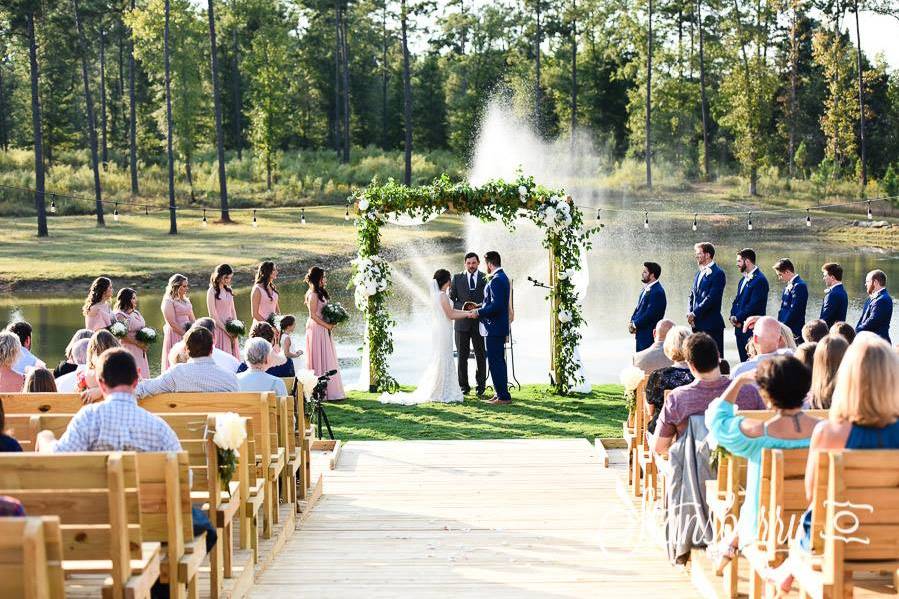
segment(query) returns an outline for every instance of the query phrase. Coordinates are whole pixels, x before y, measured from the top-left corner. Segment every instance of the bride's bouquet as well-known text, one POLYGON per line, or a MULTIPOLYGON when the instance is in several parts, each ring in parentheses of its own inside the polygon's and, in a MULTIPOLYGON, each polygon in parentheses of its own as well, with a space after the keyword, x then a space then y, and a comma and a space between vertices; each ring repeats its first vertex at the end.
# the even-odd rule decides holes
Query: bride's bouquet
POLYGON ((322 318, 327 324, 336 325, 346 321, 350 316, 340 303, 327 303, 322 310, 322 318))

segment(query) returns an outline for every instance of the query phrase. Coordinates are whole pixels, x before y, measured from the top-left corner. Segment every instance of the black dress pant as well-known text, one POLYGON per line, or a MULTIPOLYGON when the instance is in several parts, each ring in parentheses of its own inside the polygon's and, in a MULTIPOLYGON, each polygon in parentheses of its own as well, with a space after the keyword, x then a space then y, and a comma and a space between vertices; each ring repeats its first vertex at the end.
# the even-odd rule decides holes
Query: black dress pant
POLYGON ((463 393, 470 392, 468 373, 468 363, 471 349, 473 346, 476 363, 476 391, 479 395, 484 391, 486 383, 486 360, 484 339, 476 328, 474 331, 455 331, 455 341, 458 353, 458 381, 463 393))

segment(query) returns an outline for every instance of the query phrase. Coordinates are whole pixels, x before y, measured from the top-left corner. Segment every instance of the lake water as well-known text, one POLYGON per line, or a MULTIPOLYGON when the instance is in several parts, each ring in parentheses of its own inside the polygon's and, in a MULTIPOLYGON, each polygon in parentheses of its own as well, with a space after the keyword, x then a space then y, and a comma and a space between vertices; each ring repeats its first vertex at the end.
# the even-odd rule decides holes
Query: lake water
MULTIPOLYGON (((795 232, 782 228, 767 233, 764 221, 756 219, 754 231, 748 231, 743 223, 702 222, 700 231, 694 233, 684 220, 654 221, 649 231, 643 230, 642 215, 619 216, 597 236, 579 283, 585 291, 583 302, 587 321, 581 353, 591 383, 617 382, 619 372, 628 364, 635 343, 625 328, 641 289, 640 276, 643 260, 660 262, 663 270, 661 280, 668 294, 668 316, 684 324, 689 292, 696 269, 692 247, 696 241, 712 240, 718 249, 716 260, 729 276, 723 309, 726 320, 739 274, 734 264, 736 250, 752 246, 759 255, 759 264, 772 285, 767 313, 776 314, 782 288, 771 267, 778 258, 790 257, 810 287, 809 320, 819 314, 823 291, 819 267, 825 262, 839 262, 845 269, 844 284, 850 296, 849 321, 855 325, 865 299, 864 275, 875 267, 886 271, 889 281, 899 291, 899 253, 822 243, 814 240, 814 231, 805 230, 804 219, 797 218, 795 232)), ((388 255, 394 266, 395 294, 390 301, 398 324, 394 331, 396 351, 391 360, 392 371, 401 383, 414 384, 429 351, 428 281, 438 267, 460 272, 465 251, 498 250, 503 257, 505 270, 513 280, 516 321, 513 326, 515 378, 522 383, 548 381, 548 313, 544 290, 532 286, 526 277, 546 280, 547 256, 541 245, 542 234, 524 221, 513 234, 501 226, 467 219, 458 228, 458 237, 444 243, 418 242, 395 248, 388 255)), ((76 289, 69 297, 20 296, 0 298, 0 314, 7 320, 23 318, 35 327, 33 352, 50 364, 58 362, 73 331, 84 325, 80 309, 86 289, 76 289)), ((360 315, 352 307, 352 294, 344 289, 350 274, 349 268, 329 272, 330 292, 352 313, 352 320, 338 328, 335 336, 345 381, 356 383, 363 327, 360 315)), ((299 316, 298 339, 301 343, 305 319, 303 296, 307 288, 301 281, 280 281, 282 311, 299 316)), ((159 308, 163 284, 155 289, 138 289, 142 311, 149 324, 161 332, 163 322, 159 308)), ((238 315, 249 323, 249 277, 235 282, 238 315)), ((205 316, 205 281, 192 280, 196 316, 205 316)), ((732 331, 726 331, 725 357, 734 362, 737 354, 732 331)), ((151 369, 159 369, 159 344, 151 350, 151 369)), ((895 316, 891 328, 892 339, 899 341, 899 316, 895 316)), ((129 282, 115 279, 116 290, 129 282)))

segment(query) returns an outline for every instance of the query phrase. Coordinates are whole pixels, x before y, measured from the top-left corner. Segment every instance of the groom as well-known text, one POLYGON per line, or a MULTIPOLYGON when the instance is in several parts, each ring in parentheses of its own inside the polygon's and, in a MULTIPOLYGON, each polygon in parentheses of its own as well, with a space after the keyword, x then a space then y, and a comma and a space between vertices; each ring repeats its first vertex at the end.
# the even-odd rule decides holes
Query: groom
POLYGON ((472 316, 479 318, 481 335, 485 338, 488 364, 496 396, 488 402, 495 405, 503 405, 511 403, 507 380, 507 368, 505 356, 505 339, 510 335, 509 314, 510 292, 510 282, 502 268, 500 255, 494 251, 488 251, 484 257, 490 278, 486 286, 484 303, 472 316))
MULTIPOLYGON (((464 394, 470 394, 468 367, 470 351, 473 346, 476 364, 476 393, 479 398, 483 398, 486 381, 486 364, 484 339, 480 334, 478 323, 472 319, 457 319, 454 323, 456 345, 458 353, 458 367, 457 372, 459 384, 464 394)), ((464 310, 466 304, 471 303, 479 305, 484 301, 486 277, 479 269, 480 261, 476 253, 470 252, 465 255, 465 270, 453 277, 449 293, 455 309, 464 310)))

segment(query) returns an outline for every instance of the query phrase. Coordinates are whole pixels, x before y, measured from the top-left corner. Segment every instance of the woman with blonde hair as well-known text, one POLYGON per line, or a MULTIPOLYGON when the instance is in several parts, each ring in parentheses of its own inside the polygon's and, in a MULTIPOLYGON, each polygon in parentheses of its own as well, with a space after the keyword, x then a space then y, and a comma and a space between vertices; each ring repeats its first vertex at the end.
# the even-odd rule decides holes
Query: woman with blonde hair
POLYGON ((684 343, 693 333, 691 328, 686 326, 675 326, 667 333, 663 346, 663 352, 673 363, 672 365, 652 372, 647 380, 646 391, 646 406, 652 418, 648 425, 649 431, 654 432, 656 422, 664 404, 664 392, 693 382, 694 378, 686 362, 683 350, 684 343))
POLYGON ((196 319, 191 302, 187 294, 189 290, 188 278, 180 274, 175 274, 170 277, 161 305, 161 309, 165 320, 163 345, 161 356, 161 368, 164 373, 170 367, 169 358, 169 353, 174 345, 180 341, 190 328, 196 319))
POLYGON ((11 370, 19 358, 21 351, 21 343, 17 335, 8 331, 0 332, 0 392, 20 392, 24 383, 24 375, 11 370))
POLYGON ((113 288, 111 280, 106 277, 98 277, 92 283, 82 309, 82 312, 85 318, 85 328, 95 331, 109 327, 114 321, 113 313, 109 301, 113 295, 113 288))
POLYGON ((790 327, 783 323, 780 323, 781 331, 780 349, 795 350, 797 349, 796 340, 790 327))
POLYGON ((830 409, 831 401, 835 386, 838 369, 850 344, 839 334, 829 334, 819 341, 814 352, 811 387, 808 399, 808 407, 812 409, 830 409))
POLYGON ((98 390, 99 386, 96 375, 96 369, 99 362, 99 358, 102 353, 108 349, 122 346, 117 338, 108 330, 102 329, 95 332, 88 342, 86 360, 86 369, 76 374, 77 383, 76 386, 79 391, 98 390))

